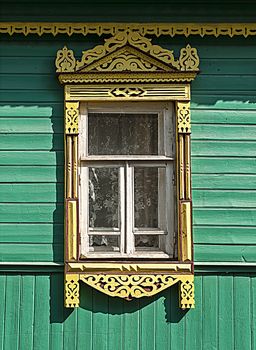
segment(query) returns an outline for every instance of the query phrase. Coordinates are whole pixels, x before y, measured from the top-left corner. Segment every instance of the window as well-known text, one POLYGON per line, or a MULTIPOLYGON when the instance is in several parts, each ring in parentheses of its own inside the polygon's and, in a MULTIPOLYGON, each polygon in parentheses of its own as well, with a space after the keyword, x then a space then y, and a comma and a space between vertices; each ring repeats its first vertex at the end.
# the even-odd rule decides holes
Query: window
POLYGON ((79 146, 80 174, 80 212, 81 258, 177 258, 176 248, 175 197, 175 142, 174 109, 172 103, 145 103, 132 102, 128 103, 88 103, 81 104, 80 120, 81 134, 79 146))

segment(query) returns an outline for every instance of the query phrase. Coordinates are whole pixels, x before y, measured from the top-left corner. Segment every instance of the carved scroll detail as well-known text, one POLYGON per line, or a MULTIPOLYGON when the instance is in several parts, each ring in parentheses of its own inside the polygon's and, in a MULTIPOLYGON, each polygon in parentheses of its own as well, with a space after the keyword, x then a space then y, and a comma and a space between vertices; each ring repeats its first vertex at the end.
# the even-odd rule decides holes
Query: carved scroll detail
POLYGON ((119 87, 117 88, 115 88, 109 91, 108 94, 113 97, 133 97, 142 96, 146 94, 146 92, 144 89, 137 87, 139 88, 119 87))
POLYGON ((65 133, 68 134, 78 134, 78 127, 79 107, 79 102, 66 102, 65 107, 65 133))
POLYGON ((56 72, 73 72, 75 69, 76 61, 72 50, 69 50, 65 45, 62 50, 58 50, 57 55, 55 62, 56 68, 57 68, 56 72))
POLYGON ((133 275, 80 275, 80 279, 87 284, 93 287, 102 292, 111 296, 115 296, 129 300, 133 298, 140 298, 146 296, 150 296, 154 295, 178 282, 179 281, 179 277, 167 275, 139 275, 135 274, 133 275))
POLYGON ((184 309, 189 308, 193 308, 195 307, 194 294, 194 276, 192 275, 188 276, 184 276, 181 281, 180 286, 180 307, 184 309))
POLYGON ((197 49, 196 48, 192 48, 189 44, 185 47, 187 48, 182 48, 180 52, 180 57, 179 61, 180 65, 180 69, 183 71, 198 71, 199 69, 199 57, 197 53, 197 49))
POLYGON ((189 133, 191 132, 190 117, 190 102, 177 102, 176 106, 177 116, 177 123, 178 133, 189 133))
POLYGON ((66 274, 65 279, 65 307, 69 308, 78 307, 79 305, 79 275, 77 274, 66 274))

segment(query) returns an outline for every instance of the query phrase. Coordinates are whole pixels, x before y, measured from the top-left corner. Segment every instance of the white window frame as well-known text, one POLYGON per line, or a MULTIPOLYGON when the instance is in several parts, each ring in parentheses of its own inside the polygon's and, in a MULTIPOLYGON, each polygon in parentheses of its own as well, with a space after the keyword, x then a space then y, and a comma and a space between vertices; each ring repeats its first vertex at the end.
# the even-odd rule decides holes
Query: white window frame
POLYGON ((177 258, 177 249, 176 245, 177 239, 177 218, 175 176, 175 156, 176 152, 175 117, 174 104, 171 102, 113 102, 87 103, 85 102, 80 104, 79 136, 78 153, 79 165, 78 169, 79 179, 79 203, 80 259, 87 259, 132 258, 139 259, 149 258, 152 259, 173 259, 177 258), (139 155, 112 155, 88 156, 88 112, 97 113, 145 113, 158 114, 158 139, 159 143, 158 148, 162 155, 143 156, 139 155), (120 252, 89 252, 89 232, 100 235, 112 235, 116 233, 112 231, 89 230, 88 217, 89 208, 88 191, 89 166, 96 165, 99 167, 119 167, 120 209, 120 244, 120 252), (165 177, 168 181, 159 188, 162 193, 161 198, 164 192, 169 194, 169 200, 165 199, 165 203, 158 209, 160 214, 166 216, 166 230, 149 230, 135 229, 133 226, 134 222, 133 179, 133 170, 134 166, 153 167, 164 167, 166 172, 165 177), (135 250, 134 237, 137 234, 148 234, 166 235, 164 251, 143 250, 135 250))

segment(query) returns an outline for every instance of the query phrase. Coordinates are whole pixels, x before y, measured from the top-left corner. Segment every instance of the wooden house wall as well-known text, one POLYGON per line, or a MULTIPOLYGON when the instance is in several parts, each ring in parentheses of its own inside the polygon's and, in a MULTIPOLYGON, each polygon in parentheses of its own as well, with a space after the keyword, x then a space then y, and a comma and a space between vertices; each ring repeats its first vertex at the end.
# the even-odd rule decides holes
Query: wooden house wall
MULTIPOLYGON (((0 304, 0 350, 82 349, 173 350, 181 349, 256 350, 256 268, 248 268, 244 264, 256 262, 256 85, 256 37, 188 37, 158 37, 154 42, 171 49, 178 55, 179 49, 189 43, 199 49, 201 73, 192 85, 192 168, 194 249, 196 265, 196 308, 187 312, 180 311, 177 304, 177 290, 175 286, 152 298, 128 302, 106 296, 86 286, 81 287, 81 307, 73 311, 63 309, 63 91, 55 76, 54 60, 57 50, 67 44, 79 56, 82 50, 93 47, 102 40, 95 36, 80 36, 18 36, 1 36, 0 49, 0 304), (226 262, 241 263, 241 266, 199 266, 211 262, 220 264, 226 262)), ((250 1, 232 1, 232 7, 228 1, 213 3, 209 1, 186 2, 160 1, 156 9, 155 1, 130 2, 113 0, 107 5, 102 0, 87 1, 86 6, 77 0, 68 5, 68 1, 39 2, 2 1, 1 7, 2 21, 61 21, 194 22, 243 22, 256 20, 250 1)))

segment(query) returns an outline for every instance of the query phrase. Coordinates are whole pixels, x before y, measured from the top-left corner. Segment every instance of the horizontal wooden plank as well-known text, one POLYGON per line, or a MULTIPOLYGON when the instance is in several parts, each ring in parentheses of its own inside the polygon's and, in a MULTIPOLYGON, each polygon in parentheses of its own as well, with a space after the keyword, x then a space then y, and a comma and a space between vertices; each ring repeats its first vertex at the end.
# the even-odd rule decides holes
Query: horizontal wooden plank
POLYGON ((194 253, 195 261, 207 261, 220 262, 224 261, 245 262, 256 262, 256 245, 247 246, 241 245, 216 245, 194 244, 194 253))
POLYGON ((0 139, 0 150, 29 150, 31 151, 36 150, 40 151, 41 150, 63 150, 64 146, 64 139, 63 134, 56 134, 58 133, 50 134, 36 134, 32 133, 26 134, 17 134, 14 133, 10 134, 1 134, 0 139))
POLYGON ((254 142, 256 139, 256 125, 231 125, 213 124, 209 125, 197 124, 193 124, 192 127, 192 139, 201 139, 208 140, 206 139, 215 140, 230 140, 235 141, 235 140, 239 141, 244 140, 249 141, 253 140, 254 142))
POLYGON ((64 171, 63 166, 12 166, 0 166, 0 182, 8 183, 17 182, 32 182, 36 183, 43 182, 64 182, 64 171))
POLYGON ((27 118, 0 118, 0 133, 57 133, 63 133, 64 127, 64 121, 60 118, 27 118))
POLYGON ((37 243, 57 244, 55 243, 63 244, 64 238, 64 224, 54 224, 56 223, 51 224, 39 223, 34 224, 10 223, 6 224, 0 223, 0 243, 30 243, 39 244, 37 243))
MULTIPOLYGON (((210 109, 195 109, 191 111, 191 120, 193 124, 237 124, 241 125, 246 124, 255 125, 256 110, 243 110, 239 109, 244 106, 242 104, 237 106, 234 102, 234 108, 238 108, 238 109, 232 110, 222 109, 224 110, 214 110, 214 106, 210 109)), ((253 103, 254 108, 256 107, 253 103)))
POLYGON ((13 262, 17 261, 28 262, 35 262, 39 261, 52 262, 63 262, 63 246, 60 244, 53 244, 55 245, 49 244, 16 244, 2 243, 0 246, 0 261, 13 262))
POLYGON ((240 157, 256 157, 256 141, 225 141, 213 140, 215 141, 209 140, 197 140, 193 139, 192 144, 192 156, 212 156, 233 157, 231 156, 240 157))
POLYGON ((35 102, 39 103, 41 102, 50 104, 53 103, 63 102, 63 88, 61 88, 57 90, 43 89, 35 89, 37 90, 31 89, 22 90, 16 89, 2 90, 0 94, 0 103, 4 104, 5 105, 9 103, 13 103, 20 104, 25 102, 28 103, 34 104, 35 102))
POLYGON ((44 204, 40 203, 30 204, 25 203, 11 204, 0 204, 0 222, 7 223, 9 222, 12 223, 63 223, 64 217, 64 210, 62 204, 44 204))
MULTIPOLYGON (((50 106, 44 107, 40 107, 36 105, 30 106, 17 106, 3 105, 5 106, 0 106, 0 117, 8 118, 9 117, 13 118, 14 117, 36 117, 40 118, 45 117, 51 117, 52 115, 53 108, 50 106)), ((10 58, 8 58, 8 61, 10 61, 10 58)))
POLYGON ((242 174, 256 174, 256 158, 230 158, 226 157, 220 158, 214 157, 210 158, 202 157, 192 157, 192 173, 199 173, 203 174, 210 173, 214 174, 218 173, 223 174, 223 173, 242 174))
POLYGON ((227 207, 232 208, 236 207, 243 208, 256 207, 256 190, 252 191, 253 190, 212 190, 207 189, 203 190, 193 190, 193 207, 227 207))
POLYGON ((38 203, 63 202, 64 194, 64 183, 29 183, 31 184, 25 183, 14 183, 10 184, 4 183, 0 183, 0 202, 5 203, 19 202, 22 203, 38 203))
POLYGON ((206 226, 208 225, 201 226, 193 225, 193 239, 194 243, 201 244, 240 244, 249 245, 256 244, 256 227, 246 227, 238 226, 240 227, 232 226, 206 226))
POLYGON ((225 208, 193 208, 193 224, 198 225, 202 225, 217 226, 215 225, 223 226, 227 225, 228 226, 256 226, 256 209, 225 208))
POLYGON ((0 151, 0 165, 16 165, 14 166, 21 165, 42 165, 40 166, 49 165, 64 165, 64 155, 63 151, 9 151, 11 152, 5 151, 0 151))
POLYGON ((242 189, 249 189, 256 190, 256 175, 227 174, 192 174, 192 187, 195 189, 237 189, 235 190, 242 189))

